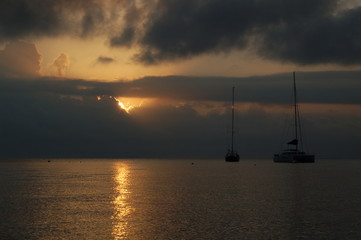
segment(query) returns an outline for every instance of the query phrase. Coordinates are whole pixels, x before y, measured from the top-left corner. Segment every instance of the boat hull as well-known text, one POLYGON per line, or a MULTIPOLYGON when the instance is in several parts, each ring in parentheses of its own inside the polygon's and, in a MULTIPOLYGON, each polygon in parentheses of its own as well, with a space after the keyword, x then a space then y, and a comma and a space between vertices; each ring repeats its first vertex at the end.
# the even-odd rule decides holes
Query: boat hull
POLYGON ((278 163, 314 163, 315 161, 315 156, 310 154, 275 154, 273 160, 278 163))
POLYGON ((225 157, 225 161, 228 162, 239 162, 239 157, 240 159, 239 155, 228 155, 225 157))

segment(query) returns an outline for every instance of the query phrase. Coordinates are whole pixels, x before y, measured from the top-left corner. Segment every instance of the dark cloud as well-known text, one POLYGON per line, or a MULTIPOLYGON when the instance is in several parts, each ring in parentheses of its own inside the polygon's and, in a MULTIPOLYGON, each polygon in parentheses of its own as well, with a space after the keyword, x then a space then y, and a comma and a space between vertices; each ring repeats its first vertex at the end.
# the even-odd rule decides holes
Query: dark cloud
POLYGON ((1 123, 2 128, 1 132, 2 156, 13 157, 77 157, 88 156, 86 157, 116 156, 116 154, 127 155, 126 151, 131 145, 136 143, 136 138, 131 135, 138 136, 137 128, 133 127, 128 116, 124 112, 120 111, 115 100, 107 99, 103 101, 99 101, 94 97, 78 99, 73 97, 56 95, 38 92, 34 94, 16 95, 4 95, 0 98, 7 103, 1 103, 1 108, 3 112, 1 123))
POLYGON ((57 1, 47 0, 5 0, 0 2, 0 40, 23 39, 28 37, 69 35, 81 37, 90 37, 96 35, 104 35, 108 37, 110 46, 129 47, 135 46, 141 50, 133 57, 138 61, 144 64, 157 64, 162 62, 189 58, 204 54, 212 54, 231 51, 235 49, 252 49, 262 57, 273 60, 303 64, 329 63, 344 64, 359 64, 361 60, 361 35, 359 26, 361 8, 339 9, 342 4, 341 0, 277 0, 273 1, 263 0, 201 0, 195 1, 191 0, 153 1, 109 0, 105 1, 97 0, 61 0, 57 1))
MULTIPOLYGON (((19 79, 1 79, 0 108, 2 112, 0 119, 1 128, 0 141, 2 150, 0 154, 1 157, 109 157, 182 156, 186 156, 190 151, 185 151, 191 144, 180 146, 179 143, 191 138, 188 134, 194 126, 200 126, 200 120, 195 111, 190 108, 165 107, 160 109, 156 108, 140 111, 131 116, 120 110, 116 101, 110 97, 105 97, 98 101, 96 95, 103 93, 111 93, 103 90, 107 88, 112 89, 111 85, 75 80, 69 81, 62 79, 44 79, 29 81, 23 81, 19 79), (137 121, 136 119, 145 120, 149 117, 155 125, 149 125, 149 121, 137 121), (171 138, 172 134, 178 135, 178 140, 171 138), (174 123, 173 115, 178 117, 174 123), (188 128, 187 132, 181 131, 188 128), (160 120, 158 114, 163 118, 160 120), (190 125, 186 126, 187 121, 190 125)), ((207 137, 215 133, 204 129, 200 129, 196 132, 207 133, 207 137)))
POLYGON ((104 23, 105 21, 105 15, 104 11, 101 7, 101 4, 94 4, 94 6, 86 10, 84 15, 82 19, 82 31, 81 35, 82 37, 86 37, 92 33, 99 25, 100 23, 104 23))
POLYGON ((135 28, 133 27, 128 27, 124 29, 120 36, 114 37, 111 39, 110 44, 113 46, 130 46, 133 42, 133 41, 135 34, 135 28))
POLYGON ((151 64, 157 63, 160 61, 186 58, 205 53, 212 52, 226 51, 235 48, 242 48, 246 46, 247 39, 252 30, 252 23, 250 10, 254 11, 253 1, 193 1, 187 0, 185 1, 159 1, 155 11, 151 16, 146 28, 144 36, 139 40, 144 48, 142 52, 136 56, 138 60, 144 63, 151 64))
POLYGON ((273 29, 267 30, 259 50, 259 54, 271 59, 293 62, 303 64, 330 63, 347 64, 357 64, 361 63, 361 29, 359 25, 361 22, 361 7, 339 14, 335 16, 331 15, 321 15, 308 19, 306 18, 301 21, 285 23, 286 25, 277 29, 273 29))
POLYGON ((114 59, 110 57, 99 56, 96 61, 98 63, 105 64, 109 64, 115 62, 115 59, 114 59))
POLYGON ((110 44, 113 46, 124 46, 129 47, 134 43, 136 35, 137 27, 141 27, 139 25, 142 20, 142 14, 143 10, 136 6, 136 2, 131 0, 128 0, 124 1, 124 9, 125 13, 123 19, 125 23, 125 27, 124 28, 118 36, 115 36, 110 39, 110 44))
POLYGON ((58 18, 60 9, 60 5, 53 1, 40 1, 12 0, 5 0, 0 2, 0 33, 1 39, 5 39, 20 38, 29 35, 36 35, 45 33, 51 35, 61 31, 62 27, 61 19, 58 18))
POLYGON ((65 0, 60 0, 56 1, 50 0, 34 0, 30 1, 24 0, 5 0, 0 2, 0 40, 10 40, 20 38, 43 36, 74 35, 81 37, 86 37, 93 33, 97 33, 104 32, 103 29, 107 24, 111 18, 106 16, 110 15, 118 5, 116 1, 84 0, 77 0, 73 1, 65 0), (113 5, 107 9, 107 3, 113 5))
MULTIPOLYGON (((1 148, 0 157, 191 157, 218 157, 222 159, 227 146, 230 115, 229 103, 232 84, 236 85, 236 100, 239 107, 244 100, 257 103, 243 111, 236 110, 237 148, 243 157, 271 157, 279 148, 285 117, 283 113, 270 111, 272 104, 286 104, 291 99, 292 83, 292 74, 283 74, 262 77, 242 78, 149 77, 129 82, 103 82, 72 79, 49 78, 29 79, 0 78, 0 144, 1 148), (130 115, 120 109, 116 100, 111 96, 161 97, 161 105, 147 105, 133 109, 130 115), (211 111, 206 114, 199 114, 196 107, 205 102, 211 106, 213 101, 218 101, 224 111, 211 111), (104 96, 99 101, 97 96, 104 96)), ((304 127, 308 144, 319 156, 330 157, 360 157, 358 147, 361 140, 361 115, 357 112, 340 113, 336 111, 307 113, 304 117, 304 127)), ((361 104, 359 93, 361 89, 359 80, 361 72, 311 72, 309 73, 297 73, 299 95, 301 102, 361 104)))
POLYGON ((341 64, 360 63, 361 39, 360 29, 358 25, 360 16, 359 9, 353 9, 335 14, 337 12, 338 2, 333 0, 311 1, 301 1, 297 0, 287 1, 283 0, 273 1, 231 1, 209 0, 207 1, 159 1, 155 12, 147 23, 144 35, 138 40, 143 47, 141 52, 135 56, 137 60, 146 64, 155 64, 164 61, 188 58, 202 54, 209 53, 225 52, 236 49, 254 48, 260 56, 270 59, 303 64, 326 63, 337 63, 341 64))

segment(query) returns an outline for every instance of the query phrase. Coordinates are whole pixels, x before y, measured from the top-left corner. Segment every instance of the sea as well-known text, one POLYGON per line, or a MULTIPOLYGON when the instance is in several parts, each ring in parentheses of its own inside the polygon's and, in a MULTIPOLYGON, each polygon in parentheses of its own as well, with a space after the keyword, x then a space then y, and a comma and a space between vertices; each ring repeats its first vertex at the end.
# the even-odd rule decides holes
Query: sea
POLYGON ((205 239, 361 239, 361 160, 330 160, 324 159, 308 164, 274 163, 271 159, 242 159, 237 163, 229 163, 221 159, 28 159, 18 160, 1 160, 0 165, 0 240, 20 239, 33 240, 44 239, 87 240, 128 239, 132 240, 205 239))

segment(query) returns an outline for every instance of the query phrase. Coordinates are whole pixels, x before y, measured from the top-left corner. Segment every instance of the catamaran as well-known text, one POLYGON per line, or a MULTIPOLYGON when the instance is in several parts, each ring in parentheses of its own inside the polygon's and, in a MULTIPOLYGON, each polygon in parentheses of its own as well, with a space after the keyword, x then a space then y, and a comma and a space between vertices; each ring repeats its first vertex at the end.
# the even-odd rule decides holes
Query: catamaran
POLYGON ((294 139, 288 142, 287 141, 288 148, 277 154, 274 154, 274 159, 273 157, 274 162, 297 163, 313 163, 315 160, 315 156, 307 153, 302 150, 303 146, 302 142, 301 127, 300 116, 298 104, 295 76, 295 72, 293 72, 293 96, 294 104, 293 102, 294 112, 294 139))
POLYGON ((231 147, 228 151, 225 157, 225 161, 228 162, 238 162, 240 157, 239 157, 238 153, 234 150, 234 92, 235 88, 233 85, 232 90, 232 115, 231 132, 231 147))

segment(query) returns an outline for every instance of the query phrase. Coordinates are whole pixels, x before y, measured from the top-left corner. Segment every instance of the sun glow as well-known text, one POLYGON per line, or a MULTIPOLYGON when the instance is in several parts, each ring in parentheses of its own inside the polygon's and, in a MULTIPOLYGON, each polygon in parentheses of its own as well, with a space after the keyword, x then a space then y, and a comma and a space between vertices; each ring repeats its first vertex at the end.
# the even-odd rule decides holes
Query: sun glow
POLYGON ((103 96, 97 96, 97 99, 98 101, 102 101, 104 99, 108 99, 115 100, 117 103, 120 109, 123 110, 129 114, 134 108, 138 108, 143 106, 146 102, 148 104, 152 102, 152 99, 138 98, 120 97, 116 97, 105 95, 101 95, 103 96))
POLYGON ((128 113, 130 113, 132 109, 139 107, 141 107, 144 103, 144 99, 138 98, 126 98, 114 97, 114 98, 118 103, 119 107, 128 113))

